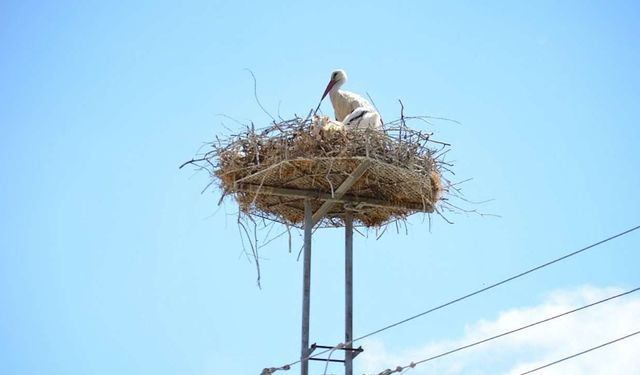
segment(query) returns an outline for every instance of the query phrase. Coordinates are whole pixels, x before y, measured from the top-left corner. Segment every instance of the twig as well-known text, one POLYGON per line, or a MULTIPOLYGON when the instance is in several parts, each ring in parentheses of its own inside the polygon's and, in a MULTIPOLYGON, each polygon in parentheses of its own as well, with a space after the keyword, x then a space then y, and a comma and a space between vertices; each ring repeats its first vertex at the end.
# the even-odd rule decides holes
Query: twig
POLYGON ((185 162, 179 166, 179 169, 181 169, 185 166, 189 164, 195 164, 199 162, 206 161, 209 159, 206 157, 202 157, 204 158, 193 159, 193 158, 190 160, 186 162, 185 162))
POLYGON ((254 74, 250 69, 246 68, 245 68, 251 75, 253 80, 254 88, 254 96, 257 103, 264 113, 268 115, 275 123, 277 121, 276 120, 264 107, 261 103, 258 97, 257 90, 257 82, 256 78, 254 74))

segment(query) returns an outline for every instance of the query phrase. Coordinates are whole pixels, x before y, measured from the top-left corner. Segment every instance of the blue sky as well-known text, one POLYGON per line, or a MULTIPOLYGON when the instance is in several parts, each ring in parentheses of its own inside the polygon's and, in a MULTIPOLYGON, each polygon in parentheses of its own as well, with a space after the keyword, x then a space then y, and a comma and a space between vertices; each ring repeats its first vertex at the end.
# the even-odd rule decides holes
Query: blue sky
MULTIPOLYGON (((218 208, 219 191, 199 192, 209 181, 205 174, 176 168, 206 142, 236 125, 218 114, 266 125, 270 120, 255 103, 249 67, 258 78, 258 93, 265 108, 286 118, 314 108, 333 68, 345 68, 350 78, 344 89, 371 95, 385 120, 399 116, 399 98, 408 114, 451 117, 461 123, 415 124, 453 145, 449 159, 455 162, 454 182, 474 178, 462 186, 469 200, 495 200, 476 208, 502 216, 453 215, 453 226, 435 216, 431 229, 421 215, 408 220, 408 235, 390 231, 378 241, 373 234, 355 239, 355 336, 361 335, 580 247, 639 224, 640 136, 636 113, 640 92, 639 6, 633 2, 611 2, 600 5, 581 2, 483 3, 400 2, 374 6, 369 2, 182 2, 62 2, 4 1, 0 7, 0 165, 0 359, 3 374, 258 374, 262 368, 294 361, 299 352, 301 266, 283 238, 262 250, 262 291, 256 287, 254 267, 243 257, 231 199, 218 208)), ((388 361, 400 360, 430 344, 455 342, 483 321, 499 321, 500 314, 520 309, 536 312, 558 293, 582 298, 585 290, 624 290, 639 286, 640 234, 636 232, 584 254, 430 316, 386 332, 362 344, 396 353, 388 361)), ((336 345, 342 338, 342 231, 321 229, 314 239, 311 341, 336 345)), ((377 362, 383 355, 356 359, 356 374, 401 364, 377 362)), ((512 357, 504 368, 505 373, 526 361, 541 359, 512 357)), ((481 361, 474 363, 476 373, 494 373, 481 361)), ((426 366, 413 372, 429 374, 443 369, 426 366)), ((640 329, 636 321, 626 321, 629 331, 640 329)), ((630 339, 619 348, 639 344, 630 339)), ((450 373, 472 373, 463 367, 450 373)))

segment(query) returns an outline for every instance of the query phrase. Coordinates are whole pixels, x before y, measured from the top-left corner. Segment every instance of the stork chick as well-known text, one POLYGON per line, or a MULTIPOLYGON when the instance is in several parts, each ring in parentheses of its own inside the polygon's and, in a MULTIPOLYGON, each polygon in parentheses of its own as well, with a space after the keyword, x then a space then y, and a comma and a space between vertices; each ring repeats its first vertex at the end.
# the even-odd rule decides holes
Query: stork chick
POLYGON ((349 128, 360 129, 364 129, 369 128, 377 130, 382 130, 382 122, 379 114, 377 111, 369 109, 365 107, 358 107, 352 112, 346 116, 343 122, 345 127, 349 128))
POLYGON ((320 138, 321 133, 332 132, 340 132, 344 131, 345 127, 343 123, 339 121, 332 120, 327 116, 314 116, 312 122, 312 135, 316 138, 320 138))

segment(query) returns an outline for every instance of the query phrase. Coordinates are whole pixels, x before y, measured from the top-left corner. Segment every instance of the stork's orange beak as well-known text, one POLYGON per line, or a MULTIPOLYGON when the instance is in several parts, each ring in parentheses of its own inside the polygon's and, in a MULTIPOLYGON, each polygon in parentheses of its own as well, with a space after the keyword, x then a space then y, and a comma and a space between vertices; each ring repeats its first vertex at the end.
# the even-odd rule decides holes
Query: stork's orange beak
POLYGON ((332 80, 331 79, 327 86, 322 96, 321 101, 324 99, 331 90, 337 81, 332 80))

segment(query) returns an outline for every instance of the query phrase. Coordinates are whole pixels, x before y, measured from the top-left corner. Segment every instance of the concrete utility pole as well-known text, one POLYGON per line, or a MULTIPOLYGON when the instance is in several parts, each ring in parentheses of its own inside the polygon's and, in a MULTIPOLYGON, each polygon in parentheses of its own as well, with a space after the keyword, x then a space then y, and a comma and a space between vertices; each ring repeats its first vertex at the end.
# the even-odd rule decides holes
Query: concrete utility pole
POLYGON ((345 341, 346 345, 345 356, 345 375, 353 375, 353 370, 352 366, 353 358, 352 346, 353 334, 353 219, 351 211, 347 211, 345 215, 345 341))
POLYGON ((343 216, 345 228, 345 347, 339 349, 344 350, 345 356, 344 360, 312 358, 311 353, 317 348, 322 348, 335 350, 337 348, 315 345, 309 347, 310 299, 311 262, 311 244, 313 227, 322 221, 336 203, 336 201, 341 199, 355 183, 371 166, 371 161, 367 159, 360 163, 354 170, 342 183, 333 194, 331 200, 324 201, 314 214, 312 210, 310 197, 304 198, 304 244, 303 277, 302 331, 301 350, 301 375, 309 375, 309 360, 314 360, 336 362, 343 362, 345 366, 345 375, 353 375, 352 363, 354 356, 361 352, 361 348, 354 350, 352 346, 353 331, 353 215, 349 209, 345 209, 343 216))
POLYGON ((304 244, 303 267, 303 293, 302 316, 301 364, 301 375, 308 375, 309 371, 309 361, 308 357, 310 353, 309 346, 309 332, 310 310, 310 288, 311 266, 311 245, 312 229, 313 225, 312 220, 312 209, 309 199, 304 199, 304 244))
MULTIPOLYGON (((302 317, 301 364, 301 375, 309 375, 309 360, 318 358, 309 358, 312 351, 319 346, 309 347, 309 340, 310 312, 310 287, 311 265, 311 241, 313 225, 312 212, 310 202, 307 198, 304 202, 305 212, 303 263, 303 294, 302 317)), ((345 368, 345 375, 353 375, 353 368, 352 364, 354 355, 352 343, 353 337, 353 217, 352 212, 347 210, 344 217, 345 227, 345 342, 345 357, 344 361, 336 360, 330 360, 333 361, 344 362, 345 368)))

